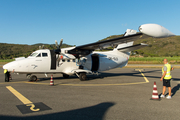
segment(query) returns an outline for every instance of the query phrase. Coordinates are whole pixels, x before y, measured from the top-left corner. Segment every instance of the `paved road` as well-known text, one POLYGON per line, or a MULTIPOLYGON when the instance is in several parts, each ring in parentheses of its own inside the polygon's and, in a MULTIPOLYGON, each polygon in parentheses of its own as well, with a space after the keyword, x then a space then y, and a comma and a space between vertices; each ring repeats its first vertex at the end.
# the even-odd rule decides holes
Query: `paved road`
POLYGON ((160 94, 162 90, 162 84, 159 80, 161 75, 161 71, 158 67, 157 69, 147 68, 143 73, 147 79, 146 81, 139 71, 135 71, 131 68, 114 69, 103 73, 96 78, 96 76, 89 76, 89 79, 86 81, 80 81, 77 77, 73 76, 68 79, 63 79, 61 75, 54 75, 54 80, 55 86, 49 86, 50 78, 50 74, 48 78, 44 78, 44 75, 38 75, 39 80, 36 82, 27 82, 28 80, 24 75, 20 75, 12 74, 13 80, 8 83, 4 81, 4 76, 2 68, 0 68, 0 119, 58 119, 89 120, 107 120, 126 119, 143 120, 141 119, 152 120, 164 119, 166 120, 170 119, 175 120, 179 119, 180 94, 179 90, 180 82, 180 69, 175 69, 172 73, 173 76, 172 87, 173 96, 171 100, 163 99, 160 101, 150 100, 152 93, 154 81, 156 81, 157 85, 158 93, 160 94), (30 104, 25 104, 14 95, 6 86, 10 86, 30 101, 31 101, 34 106, 37 103, 42 103, 43 105, 39 107, 27 106, 30 104), (24 109, 32 109, 29 111, 24 110, 24 114, 17 108, 20 106, 24 106, 24 109), (42 111, 41 110, 36 112, 32 110, 37 110, 42 107, 48 107, 49 109, 42 111))

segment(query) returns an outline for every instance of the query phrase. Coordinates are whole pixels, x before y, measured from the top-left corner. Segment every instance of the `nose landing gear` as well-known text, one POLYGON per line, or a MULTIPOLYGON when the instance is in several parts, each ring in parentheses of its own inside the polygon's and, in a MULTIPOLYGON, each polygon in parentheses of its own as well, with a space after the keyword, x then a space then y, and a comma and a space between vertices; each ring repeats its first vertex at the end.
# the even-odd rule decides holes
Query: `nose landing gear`
POLYGON ((37 76, 29 74, 27 74, 26 77, 30 79, 28 80, 31 82, 37 81, 37 76))

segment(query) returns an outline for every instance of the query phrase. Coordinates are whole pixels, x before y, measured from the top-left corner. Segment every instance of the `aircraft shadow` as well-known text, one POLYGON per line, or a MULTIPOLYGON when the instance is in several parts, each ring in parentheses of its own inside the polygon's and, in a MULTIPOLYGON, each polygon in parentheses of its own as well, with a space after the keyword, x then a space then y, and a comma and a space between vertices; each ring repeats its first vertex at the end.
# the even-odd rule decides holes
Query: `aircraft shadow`
MULTIPOLYGON (((109 73, 103 72, 99 75, 92 75, 88 77, 89 79, 87 80, 90 80, 102 78, 102 79, 106 77, 110 77, 123 76, 129 76, 138 77, 142 77, 142 76, 139 71, 134 71, 130 73, 109 73)), ((149 73, 157 71, 161 71, 159 70, 156 70, 152 71, 147 71, 142 73, 149 73)), ((157 78, 159 78, 158 76, 157 78)))
POLYGON ((106 113, 108 109, 114 105, 116 103, 109 102, 105 102, 103 103, 102 103, 89 107, 73 110, 62 112, 55 113, 43 115, 31 116, 19 117, 21 116, 5 116, 1 115, 0 118, 2 120, 31 120, 36 119, 41 120, 39 119, 44 120, 103 120, 106 113))
MULTIPOLYGON (((129 76, 138 77, 142 77, 142 76, 139 71, 132 71, 134 72, 126 73, 109 73, 103 72, 99 74, 101 75, 87 75, 87 80, 85 81, 88 81, 98 79, 102 79, 106 77, 110 77, 123 76, 129 76)), ((157 76, 150 75, 152 76, 145 74, 147 73, 151 73, 159 71, 162 71, 160 70, 152 70, 150 71, 145 71, 141 72, 146 75, 145 76, 148 78, 157 78, 157 80, 160 80, 161 74, 161 73, 157 76)), ((57 77, 53 77, 54 80, 63 80, 68 79, 66 80, 70 79, 73 79, 78 78, 78 77, 74 75, 75 76, 70 76, 69 78, 57 77)), ((45 78, 38 78, 39 80, 37 81, 44 81, 52 79, 49 77, 45 78)), ((172 80, 175 81, 180 81, 180 78, 174 78, 173 76, 172 80)))
MULTIPOLYGON (((109 73, 103 72, 99 74, 101 75, 87 75, 87 80, 85 81, 88 81, 98 79, 102 79, 106 77, 110 77, 123 76, 131 76, 138 77, 142 77, 142 76, 139 71, 134 71, 130 73, 109 73)), ((78 78, 78 77, 74 75, 75 76, 70 76, 69 78, 57 77, 53 77, 53 80, 59 80, 64 79, 62 80, 66 79, 69 80, 67 79, 71 79, 78 78)), ((45 78, 38 78, 39 80, 37 81, 44 81, 52 79, 49 77, 45 78)), ((160 70, 154 70, 152 71, 145 71, 142 73, 150 73, 158 71, 162 71, 160 70)), ((145 76, 148 77, 156 78, 160 79, 160 77, 158 76, 145 76)))

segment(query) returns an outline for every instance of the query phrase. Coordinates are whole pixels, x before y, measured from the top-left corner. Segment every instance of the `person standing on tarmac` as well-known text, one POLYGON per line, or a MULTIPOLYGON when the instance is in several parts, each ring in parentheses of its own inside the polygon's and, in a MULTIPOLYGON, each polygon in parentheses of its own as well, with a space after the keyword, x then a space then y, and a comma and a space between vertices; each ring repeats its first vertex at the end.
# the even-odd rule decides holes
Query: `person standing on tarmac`
POLYGON ((9 73, 7 69, 4 69, 5 78, 5 82, 9 82, 9 73))
POLYGON ((160 97, 163 98, 165 98, 165 97, 164 93, 165 95, 166 87, 168 87, 169 94, 166 98, 168 99, 171 99, 171 87, 170 83, 172 76, 171 77, 171 72, 174 68, 169 64, 167 59, 163 59, 165 60, 162 62, 164 62, 164 66, 162 68, 162 76, 160 80, 161 81, 163 81, 163 91, 160 97))

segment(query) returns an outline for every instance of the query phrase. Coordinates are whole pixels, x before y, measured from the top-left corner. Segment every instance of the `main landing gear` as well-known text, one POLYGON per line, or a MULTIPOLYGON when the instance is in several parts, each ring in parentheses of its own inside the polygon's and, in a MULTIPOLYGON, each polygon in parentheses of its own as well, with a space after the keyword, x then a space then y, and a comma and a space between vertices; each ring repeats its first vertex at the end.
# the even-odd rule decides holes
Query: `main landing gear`
POLYGON ((82 72, 84 73, 79 73, 79 78, 81 81, 85 81, 87 78, 86 73, 82 72))
POLYGON ((79 78, 81 81, 85 81, 87 79, 86 72, 78 72, 80 73, 75 72, 75 73, 79 78))

